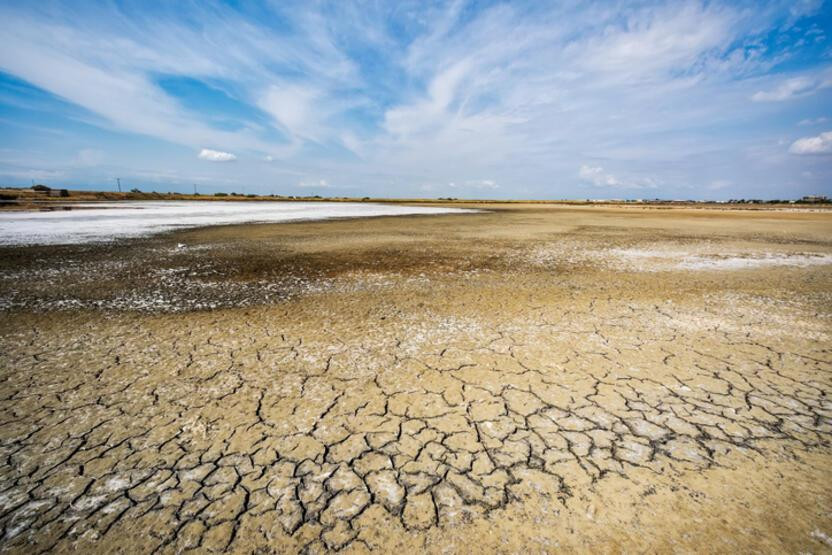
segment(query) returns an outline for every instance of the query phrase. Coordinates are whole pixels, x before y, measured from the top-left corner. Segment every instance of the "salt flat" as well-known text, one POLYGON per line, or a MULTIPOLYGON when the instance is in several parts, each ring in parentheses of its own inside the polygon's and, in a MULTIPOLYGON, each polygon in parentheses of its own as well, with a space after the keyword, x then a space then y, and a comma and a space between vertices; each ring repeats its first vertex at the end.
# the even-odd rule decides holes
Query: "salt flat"
POLYGON ((279 202, 189 201, 171 202, 133 201, 129 202, 79 203, 66 204, 71 210, 58 210, 43 212, 0 212, 0 244, 7 245, 42 244, 65 244, 97 242, 136 237, 178 229, 212 225, 225 225, 249 223, 269 223, 322 219, 464 212, 459 208, 388 205, 375 203, 279 202))

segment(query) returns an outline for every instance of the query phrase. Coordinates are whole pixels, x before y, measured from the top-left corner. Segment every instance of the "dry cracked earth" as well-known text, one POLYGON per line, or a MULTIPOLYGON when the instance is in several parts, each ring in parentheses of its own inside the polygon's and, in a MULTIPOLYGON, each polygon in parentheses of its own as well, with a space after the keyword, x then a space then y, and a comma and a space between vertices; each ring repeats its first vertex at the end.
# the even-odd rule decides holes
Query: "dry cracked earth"
POLYGON ((741 551, 820 553, 832 551, 832 213, 491 206, 480 214, 211 228, 110 245, 7 248, 0 253, 0 550, 7 552, 254 553, 348 551, 508 552, 741 551))

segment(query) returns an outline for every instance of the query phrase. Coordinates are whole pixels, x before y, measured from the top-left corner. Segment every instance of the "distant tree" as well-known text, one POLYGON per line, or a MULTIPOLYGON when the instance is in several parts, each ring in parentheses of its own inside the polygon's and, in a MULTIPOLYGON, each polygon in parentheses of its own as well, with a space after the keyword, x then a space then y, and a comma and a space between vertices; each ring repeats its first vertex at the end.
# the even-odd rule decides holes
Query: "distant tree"
POLYGON ((50 187, 40 184, 36 184, 31 187, 32 190, 40 192, 48 192, 52 189, 50 187))
POLYGON ((228 196, 228 194, 224 192, 218 192, 214 194, 214 196, 219 197, 224 197, 228 196))
POLYGON ((141 191, 137 188, 133 188, 129 191, 132 193, 141 193, 141 191))

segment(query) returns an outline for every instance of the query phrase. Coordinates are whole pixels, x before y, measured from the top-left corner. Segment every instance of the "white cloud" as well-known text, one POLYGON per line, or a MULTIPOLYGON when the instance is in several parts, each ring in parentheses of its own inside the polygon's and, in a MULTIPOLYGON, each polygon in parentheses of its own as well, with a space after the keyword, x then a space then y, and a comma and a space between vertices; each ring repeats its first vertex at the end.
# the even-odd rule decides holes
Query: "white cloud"
POLYGON ((87 148, 89 149, 83 149, 78 152, 75 158, 76 164, 82 166, 98 166, 104 159, 104 153, 100 150, 87 148))
POLYGON ((708 191, 717 191, 725 189, 731 187, 733 184, 732 180, 719 179, 711 181, 707 186, 708 191))
POLYGON ((810 118, 804 119, 799 122, 798 121, 798 125, 803 126, 807 126, 816 125, 827 122, 829 118, 821 116, 822 117, 814 118, 815 119, 810 118))
POLYGON ((828 154, 832 153, 832 131, 822 133, 817 136, 801 138, 793 142, 789 149, 789 153, 800 155, 823 154, 828 154))
POLYGON ((735 32, 730 28, 741 19, 741 13, 715 3, 709 6, 693 2, 682 4, 672 3, 635 11, 623 25, 611 25, 601 34, 589 40, 585 60, 593 67, 629 80, 653 79, 662 72, 692 65, 716 51, 724 51, 728 46, 725 40, 735 32))
MULTIPOLYGON (((461 183, 453 182, 449 182, 447 186, 455 189, 459 188, 464 189, 496 189, 500 187, 494 180, 486 179, 480 180, 467 180, 461 183)), ((430 186, 423 186, 423 190, 429 190, 430 186)), ((434 189, 438 187, 433 186, 434 189)))
POLYGON ((10 169, 4 167, 0 172, 1 176, 27 180, 33 180, 41 182, 53 179, 61 179, 67 176, 64 171, 54 170, 38 170, 34 169, 22 170, 10 169))
POLYGON ((791 78, 784 81, 772 90, 764 91, 758 91, 751 96, 752 101, 759 102, 780 102, 811 95, 822 89, 832 87, 832 79, 827 75, 818 77, 802 76, 791 78))
POLYGON ((621 182, 611 174, 605 172, 602 167, 594 167, 586 165, 581 165, 579 172, 579 176, 582 180, 593 184, 599 186, 617 187, 621 185, 621 182))
POLYGON ((282 128, 286 132, 291 136, 303 137, 316 135, 316 111, 313 106, 318 93, 312 88, 294 85, 282 87, 271 86, 258 104, 265 111, 269 113, 282 128))
POLYGON ((466 181, 466 185, 473 188, 482 189, 496 189, 500 187, 494 180, 486 179, 483 180, 472 180, 466 181))
POLYGON ((604 168, 599 166, 590 166, 585 164, 580 167, 578 175, 581 180, 592 184, 598 187, 623 188, 635 189, 652 188, 656 187, 654 180, 649 178, 630 179, 622 180, 604 170, 604 168))
POLYGON ((326 179, 321 179, 317 181, 302 181, 297 184, 298 187, 307 188, 332 188, 333 186, 329 184, 326 179))
POLYGON ((236 155, 226 152, 203 148, 198 154, 198 158, 209 161, 214 162, 228 162, 233 161, 237 159, 236 155))

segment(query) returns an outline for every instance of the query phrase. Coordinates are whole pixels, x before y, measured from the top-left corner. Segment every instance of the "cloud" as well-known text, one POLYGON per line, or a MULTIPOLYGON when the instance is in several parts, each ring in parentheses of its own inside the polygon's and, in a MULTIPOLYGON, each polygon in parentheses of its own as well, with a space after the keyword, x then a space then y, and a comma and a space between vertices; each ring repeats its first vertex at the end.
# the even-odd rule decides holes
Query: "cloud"
POLYGON ((486 189, 496 189, 500 186, 493 180, 467 180, 461 183, 455 182, 449 182, 447 187, 454 188, 486 189))
POLYGON ((319 132, 316 115, 315 103, 317 91, 309 87, 293 85, 284 87, 271 86, 260 101, 259 106, 273 117, 275 121, 289 136, 301 138, 308 137, 315 137, 319 132))
POLYGON ((486 179, 481 180, 469 180, 465 182, 466 186, 477 189, 496 189, 500 187, 494 180, 486 179))
POLYGON ((617 187, 623 184, 616 178, 612 174, 606 173, 602 167, 594 167, 586 165, 581 165, 579 172, 579 176, 582 180, 593 184, 596 186, 617 187))
POLYGON ((606 172, 603 167, 597 166, 590 166, 585 164, 580 167, 578 175, 580 179, 599 187, 621 188, 640 189, 657 187, 652 179, 635 179, 621 180, 610 173, 606 172))
POLYGON ((742 18, 740 13, 718 3, 708 6, 695 2, 689 2, 681 5, 677 3, 661 4, 641 10, 634 10, 623 24, 612 24, 601 34, 590 39, 585 57, 590 66, 604 71, 628 81, 653 79, 663 72, 697 64, 727 49, 726 39, 733 34, 732 26, 738 23, 742 18))
POLYGON ((814 119, 810 118, 804 119, 799 122, 798 121, 798 125, 803 126, 807 126, 816 125, 827 122, 829 118, 821 116, 823 117, 814 118, 814 119))
POLYGON ((773 89, 768 91, 758 91, 751 96, 752 101, 757 102, 778 102, 790 100, 811 95, 820 90, 832 87, 832 78, 827 75, 818 78, 806 76, 802 76, 788 79, 773 89))
POLYGON ((228 162, 233 161, 237 159, 236 155, 226 152, 203 148, 198 154, 198 158, 209 161, 214 162, 228 162))
POLYGON ((9 177, 26 181, 33 180, 41 182, 54 179, 61 179, 66 177, 66 173, 58 170, 40 170, 36 169, 20 170, 5 167, 0 170, 0 176, 9 177))
POLYGON ((711 181, 707 186, 708 191, 717 191, 729 188, 733 185, 733 181, 722 179, 718 179, 711 181))
POLYGON ((100 150, 87 148, 89 149, 83 149, 78 152, 75 158, 76 164, 82 166, 98 166, 104 159, 104 153, 100 150))
POLYGON ((327 179, 321 179, 317 181, 302 181, 297 184, 298 187, 305 188, 333 188, 334 186, 328 183, 327 179))
POLYGON ((832 131, 828 131, 820 134, 818 136, 801 138, 792 143, 789 149, 790 154, 805 155, 828 154, 832 153, 832 131))

